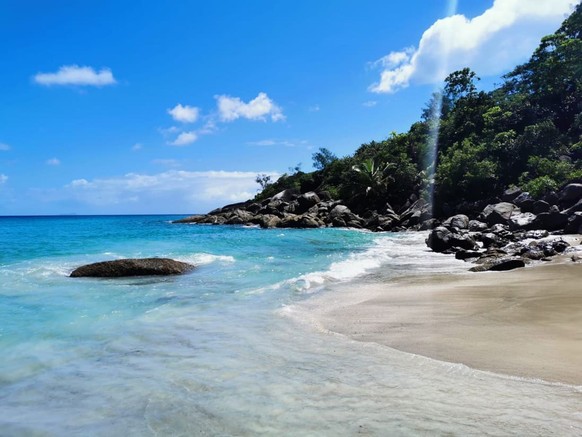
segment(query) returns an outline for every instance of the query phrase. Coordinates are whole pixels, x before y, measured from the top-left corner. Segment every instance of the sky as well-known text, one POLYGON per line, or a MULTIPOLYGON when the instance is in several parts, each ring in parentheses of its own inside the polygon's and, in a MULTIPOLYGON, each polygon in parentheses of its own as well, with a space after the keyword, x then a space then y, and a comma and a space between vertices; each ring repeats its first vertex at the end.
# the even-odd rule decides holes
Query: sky
POLYGON ((480 86, 486 90, 501 82, 501 76, 528 59, 542 36, 554 32, 579 0, 337 0, 161 1, 0 0, 0 215, 202 213, 219 206, 252 198, 258 191, 255 175, 265 173, 275 179, 300 163, 303 171, 312 171, 312 154, 324 146, 340 157, 353 153, 361 144, 385 139, 393 132, 405 132, 419 117, 427 101, 449 72, 469 66, 481 77, 480 86))

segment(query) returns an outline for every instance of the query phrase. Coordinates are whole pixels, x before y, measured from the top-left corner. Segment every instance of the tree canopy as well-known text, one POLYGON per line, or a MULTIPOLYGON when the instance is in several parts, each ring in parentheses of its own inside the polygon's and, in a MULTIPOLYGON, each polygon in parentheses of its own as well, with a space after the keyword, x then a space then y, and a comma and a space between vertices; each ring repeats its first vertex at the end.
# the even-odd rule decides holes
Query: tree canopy
POLYGON ((379 209, 388 202, 398 208, 407 204, 411 198, 426 196, 428 191, 434 192, 436 214, 448 204, 477 201, 498 196, 507 186, 518 185, 537 196, 557 189, 572 180, 582 180, 582 6, 580 3, 556 32, 543 38, 529 60, 504 76, 502 84, 488 93, 477 89, 478 75, 468 68, 453 72, 445 79, 443 89, 433 95, 423 112, 421 120, 414 123, 406 133, 392 133, 382 141, 363 144, 350 156, 339 158, 323 147, 313 154, 315 173, 304 173, 299 171, 268 186, 267 191, 289 187, 327 191, 334 197, 340 198, 356 211, 379 209), (430 153, 436 144, 439 151, 430 153))

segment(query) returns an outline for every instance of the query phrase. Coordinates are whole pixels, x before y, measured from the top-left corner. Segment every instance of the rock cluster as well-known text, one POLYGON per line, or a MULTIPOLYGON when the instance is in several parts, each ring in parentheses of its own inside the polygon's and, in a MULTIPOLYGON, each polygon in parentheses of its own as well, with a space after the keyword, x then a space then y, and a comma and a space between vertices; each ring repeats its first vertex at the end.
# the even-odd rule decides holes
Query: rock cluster
POLYGON ((561 239, 547 240, 549 235, 582 234, 582 183, 573 183, 566 186, 559 192, 549 194, 542 199, 535 199, 518 188, 506 189, 501 198, 484 205, 480 203, 473 205, 463 204, 457 205, 456 211, 472 211, 466 214, 454 214, 442 222, 431 217, 429 205, 424 200, 413 197, 401 208, 396 211, 388 204, 382 210, 368 210, 357 214, 341 201, 332 199, 326 192, 312 192, 301 193, 295 190, 285 190, 261 202, 252 201, 224 206, 205 215, 195 215, 173 223, 227 224, 228 225, 257 225, 263 228, 362 227, 371 231, 431 230, 426 244, 434 251, 454 254, 458 259, 471 260, 477 264, 471 270, 507 270, 523 266, 532 260, 544 260, 564 251, 569 244, 561 239), (481 208, 476 210, 475 205, 481 204, 481 208))
POLYGON ((363 228, 375 231, 403 230, 420 224, 430 218, 428 205, 422 200, 416 200, 405 205, 398 214, 388 203, 381 211, 367 211, 361 215, 354 213, 341 201, 331 199, 327 193, 323 192, 317 193, 313 192, 299 193, 293 190, 285 190, 260 202, 247 202, 230 205, 214 210, 207 214, 191 216, 174 222, 179 223, 219 224, 236 225, 257 225, 263 228, 304 228, 337 227, 363 228))
POLYGON ((546 260, 555 255, 564 252, 570 244, 558 237, 548 238, 552 234, 582 234, 582 184, 569 184, 558 194, 553 196, 553 202, 532 199, 528 193, 523 193, 518 189, 507 190, 504 194, 502 202, 487 205, 473 221, 466 215, 452 216, 432 230, 426 242, 429 247, 436 252, 454 253, 457 259, 472 260, 477 264, 471 271, 499 270, 508 270, 524 266, 531 261, 546 260))

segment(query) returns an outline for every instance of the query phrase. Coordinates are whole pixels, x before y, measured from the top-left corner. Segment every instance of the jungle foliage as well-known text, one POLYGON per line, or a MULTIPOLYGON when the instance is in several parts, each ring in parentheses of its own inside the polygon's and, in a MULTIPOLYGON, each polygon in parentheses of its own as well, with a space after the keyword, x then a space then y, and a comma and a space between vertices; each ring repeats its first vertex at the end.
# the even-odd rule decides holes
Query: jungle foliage
POLYGON ((557 189, 570 181, 582 179, 582 5, 579 4, 556 32, 544 38, 529 60, 504 76, 502 84, 490 92, 479 91, 476 84, 479 79, 476 73, 467 68, 452 73, 446 78, 442 91, 435 93, 427 105, 420 120, 404 133, 393 133, 385 140, 361 145, 353 155, 339 158, 324 147, 313 155, 315 172, 286 175, 266 187, 256 198, 265 198, 285 188, 312 189, 329 192, 332 197, 341 199, 355 211, 381 209, 388 203, 398 208, 406 204, 410 198, 427 196, 432 189, 437 210, 442 206, 497 197, 508 186, 517 185, 537 196, 557 189), (429 149, 437 141, 436 163, 431 163, 429 149))

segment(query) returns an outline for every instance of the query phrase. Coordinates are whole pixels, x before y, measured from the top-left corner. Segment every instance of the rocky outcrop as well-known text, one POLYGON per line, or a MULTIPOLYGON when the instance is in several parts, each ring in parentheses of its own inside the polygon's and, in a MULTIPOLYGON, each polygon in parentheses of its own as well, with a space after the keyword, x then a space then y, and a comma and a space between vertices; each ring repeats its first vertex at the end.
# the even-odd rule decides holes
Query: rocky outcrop
POLYGON ((319 194, 312 191, 301 194, 294 190, 285 190, 271 197, 264 200, 260 203, 254 202, 241 203, 223 207, 212 211, 206 215, 196 215, 174 221, 174 223, 247 225, 258 225, 263 228, 306 228, 335 227, 368 228, 376 231, 381 230, 390 230, 399 223, 399 217, 389 206, 383 214, 374 213, 374 220, 367 220, 354 213, 345 205, 338 201, 330 200, 328 194, 324 192, 319 194))
MULTIPOLYGON (((537 218, 531 213, 523 213, 514 205, 505 203, 501 205, 497 204, 487 206, 479 217, 496 224, 488 225, 482 221, 471 220, 467 217, 462 215, 451 216, 431 231, 426 241, 427 246, 437 253, 454 254, 457 259, 473 262, 475 266, 469 270, 475 272, 508 270, 521 267, 532 261, 544 261, 568 249, 569 244, 561 238, 549 238, 549 232, 544 229, 526 229, 536 222, 537 218), (503 220, 506 224, 494 223, 503 220)), ((568 224, 573 231, 582 230, 582 212, 577 212, 571 215, 568 224)), ((551 212, 555 214, 560 212, 552 205, 551 212)))
POLYGON ((543 261, 565 249, 565 242, 547 243, 549 234, 582 233, 582 184, 568 184, 560 192, 546 194, 542 199, 534 199, 529 193, 517 188, 507 189, 500 198, 474 202, 462 202, 455 206, 446 206, 453 214, 444 220, 431 216, 431 208, 425 200, 412 195, 401 208, 395 209, 387 202, 382 209, 353 211, 342 200, 335 200, 325 191, 309 191, 302 193, 296 190, 285 190, 261 201, 251 201, 229 205, 215 210, 205 215, 197 215, 178 220, 174 223, 253 225, 263 228, 304 228, 337 227, 363 228, 373 231, 430 230, 426 243, 435 252, 455 254, 456 258, 474 262, 479 265, 488 265, 475 270, 498 270, 516 267, 531 261, 543 261), (529 243, 533 240, 545 242, 538 244, 529 243))
POLYGON ((175 260, 164 258, 144 258, 140 259, 127 259, 99 262, 82 266, 74 270, 69 277, 119 277, 142 276, 177 275, 186 273, 196 268, 193 265, 175 260))

